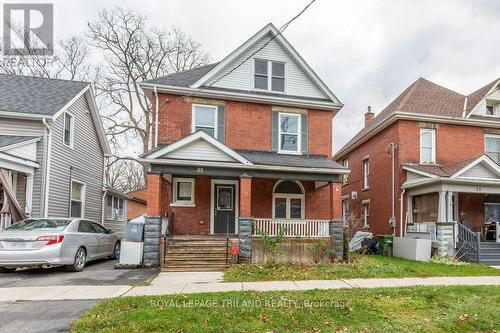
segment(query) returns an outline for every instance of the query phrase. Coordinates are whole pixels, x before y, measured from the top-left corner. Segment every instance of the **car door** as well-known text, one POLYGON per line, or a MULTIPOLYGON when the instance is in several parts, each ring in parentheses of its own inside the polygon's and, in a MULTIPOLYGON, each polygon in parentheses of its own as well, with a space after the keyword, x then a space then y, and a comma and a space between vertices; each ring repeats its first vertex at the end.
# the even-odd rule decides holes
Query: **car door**
POLYGON ((84 220, 80 220, 78 227, 78 235, 80 238, 82 243, 85 247, 87 251, 87 256, 88 260, 96 259, 99 255, 98 243, 96 235, 92 227, 91 222, 84 220))
POLYGON ((96 235, 97 236, 100 249, 100 256, 108 256, 113 254, 114 246, 113 241, 108 233, 106 229, 99 224, 95 222, 91 222, 92 226, 96 235))

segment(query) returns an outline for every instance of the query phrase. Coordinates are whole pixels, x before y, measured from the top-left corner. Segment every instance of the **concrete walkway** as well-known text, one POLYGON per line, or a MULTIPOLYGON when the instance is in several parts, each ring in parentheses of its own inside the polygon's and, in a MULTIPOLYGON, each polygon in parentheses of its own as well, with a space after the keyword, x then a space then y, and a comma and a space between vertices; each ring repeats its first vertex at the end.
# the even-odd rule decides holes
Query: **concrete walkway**
POLYGON ((353 279, 327 280, 283 281, 243 282, 222 282, 222 272, 187 272, 175 273, 161 273, 152 281, 151 285, 136 287, 124 285, 106 286, 65 286, 43 287, 20 287, 0 288, 0 302, 10 301, 57 300, 78 300, 103 299, 124 296, 159 295, 170 294, 188 294, 206 292, 243 291, 247 290, 258 291, 302 290, 325 289, 369 288, 388 287, 431 286, 474 285, 500 285, 500 276, 460 277, 403 278, 353 279))

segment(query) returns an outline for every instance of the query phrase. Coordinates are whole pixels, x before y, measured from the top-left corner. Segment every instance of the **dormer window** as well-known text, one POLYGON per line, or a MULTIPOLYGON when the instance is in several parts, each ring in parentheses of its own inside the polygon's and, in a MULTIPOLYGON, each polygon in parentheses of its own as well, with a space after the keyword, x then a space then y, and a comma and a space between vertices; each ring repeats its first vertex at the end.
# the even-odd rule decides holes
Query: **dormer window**
POLYGON ((255 89, 271 91, 276 92, 285 92, 285 64, 281 62, 276 62, 272 61, 255 59, 254 72, 254 87, 255 89))

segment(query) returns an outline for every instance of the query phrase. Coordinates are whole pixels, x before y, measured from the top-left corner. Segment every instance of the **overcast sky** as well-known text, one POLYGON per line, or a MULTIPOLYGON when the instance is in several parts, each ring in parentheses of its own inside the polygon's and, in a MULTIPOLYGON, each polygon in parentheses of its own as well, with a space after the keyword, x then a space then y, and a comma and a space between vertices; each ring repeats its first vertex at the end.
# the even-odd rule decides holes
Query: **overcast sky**
MULTIPOLYGON (((304 15, 290 25, 284 35, 343 103, 344 107, 335 119, 335 147, 336 151, 363 126, 363 115, 368 104, 377 113, 417 78, 422 77, 464 94, 471 92, 500 76, 500 0, 471 1, 375 0, 317 0, 304 15)), ((54 2, 55 40, 85 32, 87 20, 93 20, 102 6, 111 7, 117 5, 135 10, 147 16, 152 25, 167 29, 176 25, 201 43, 215 62, 221 59, 269 22, 274 23, 278 28, 304 7, 310 0, 285 0, 281 1, 259 0, 221 0, 217 1, 203 0, 134 1, 130 0, 111 1, 93 0, 58 0, 54 2)))

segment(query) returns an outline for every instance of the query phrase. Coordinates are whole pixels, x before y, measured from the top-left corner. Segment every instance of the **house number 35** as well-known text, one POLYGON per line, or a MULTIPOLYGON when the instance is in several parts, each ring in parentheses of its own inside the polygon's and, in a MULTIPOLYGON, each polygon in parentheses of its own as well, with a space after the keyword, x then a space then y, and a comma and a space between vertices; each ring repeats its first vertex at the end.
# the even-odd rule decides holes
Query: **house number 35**
POLYGON ((205 169, 204 171, 204 168, 200 167, 198 168, 197 169, 197 173, 204 173, 205 169))

